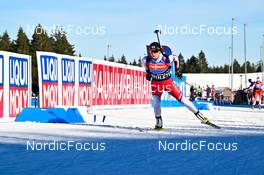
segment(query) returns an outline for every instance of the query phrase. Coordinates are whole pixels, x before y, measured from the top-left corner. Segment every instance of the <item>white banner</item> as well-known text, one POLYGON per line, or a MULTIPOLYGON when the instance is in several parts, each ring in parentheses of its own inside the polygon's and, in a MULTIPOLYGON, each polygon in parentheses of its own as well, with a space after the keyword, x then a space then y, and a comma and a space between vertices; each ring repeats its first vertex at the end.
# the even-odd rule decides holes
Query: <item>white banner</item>
POLYGON ((70 106, 88 106, 90 102, 91 90, 91 80, 92 64, 92 60, 87 58, 83 58, 65 55, 48 52, 39 52, 38 50, 37 55, 38 66, 39 84, 39 91, 40 107, 47 107, 70 106))
POLYGON ((4 51, 0 51, 0 121, 13 121, 17 115, 21 112, 22 108, 30 106, 31 102, 31 57, 27 55, 18 54, 4 51))

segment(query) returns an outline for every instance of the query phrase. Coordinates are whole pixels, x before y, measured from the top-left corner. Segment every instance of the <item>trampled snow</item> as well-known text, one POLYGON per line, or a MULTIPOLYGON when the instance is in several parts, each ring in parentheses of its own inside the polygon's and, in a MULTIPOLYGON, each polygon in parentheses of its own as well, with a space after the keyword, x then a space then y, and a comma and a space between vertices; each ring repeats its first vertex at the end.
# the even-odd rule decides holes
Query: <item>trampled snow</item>
POLYGON ((264 139, 264 110, 233 107, 214 107, 210 110, 202 111, 213 123, 223 127, 219 130, 203 124, 190 112, 184 107, 176 108, 163 108, 162 113, 165 130, 159 131, 152 130, 155 124, 152 108, 143 108, 96 110, 90 111, 86 118, 87 123, 83 124, 52 124, 25 122, 0 123, 0 150, 1 156, 0 165, 0 170, 1 174, 28 174, 33 172, 33 174, 125 174, 201 174, 263 174, 263 158, 264 153, 263 149, 264 139), (92 144, 105 143, 103 151, 81 151, 75 150, 69 151, 31 150, 27 150, 27 143, 32 141, 45 142, 60 142, 72 140, 73 141, 88 142, 92 144), (202 140, 215 143, 222 142, 237 143, 237 150, 233 151, 218 151, 214 150, 188 151, 176 150, 172 147, 171 150, 160 150, 158 146, 160 143, 191 142, 198 142, 202 140), (104 123, 102 116, 106 116, 104 123))
POLYGON ((158 132, 150 129, 155 126, 155 120, 152 108, 111 109, 90 111, 85 118, 87 123, 85 124, 54 124, 26 122, 22 122, 0 123, 1 142, 14 142, 25 139, 34 139, 47 140, 56 138, 61 140, 71 138, 77 139, 90 138, 139 138, 155 138, 164 137, 187 136, 218 136, 241 135, 255 135, 264 134, 264 110, 232 107, 213 107, 212 110, 208 110, 202 111, 212 122, 222 127, 222 129, 218 130, 203 124, 189 111, 183 107, 179 107, 177 108, 163 108, 162 111, 163 121, 165 130, 158 132), (103 116, 105 116, 105 120, 103 123, 103 116), (96 115, 96 119, 94 119, 94 115, 96 115))

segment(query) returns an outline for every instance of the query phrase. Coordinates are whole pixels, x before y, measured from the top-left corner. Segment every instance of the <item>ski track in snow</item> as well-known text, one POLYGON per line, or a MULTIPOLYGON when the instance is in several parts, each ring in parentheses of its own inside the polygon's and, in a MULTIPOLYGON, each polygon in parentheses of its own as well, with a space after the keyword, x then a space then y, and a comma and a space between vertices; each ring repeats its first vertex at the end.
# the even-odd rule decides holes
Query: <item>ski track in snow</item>
POLYGON ((152 130, 155 124, 155 120, 152 108, 123 109, 107 110, 97 110, 86 116, 87 123, 83 124, 54 124, 42 123, 22 122, 0 123, 0 143, 25 143, 26 140, 42 140, 46 141, 51 140, 64 140, 103 139, 107 138, 124 139, 137 139, 170 138, 184 136, 186 137, 191 136, 228 136, 251 135, 264 135, 264 110, 230 107, 216 107, 211 110, 206 111, 202 111, 212 122, 222 127, 220 130, 211 127, 200 123, 200 121, 189 111, 183 107, 177 108, 163 108, 162 113, 165 130, 159 131, 152 130), (106 116, 105 123, 101 122, 104 114, 106 116), (96 122, 94 122, 93 114, 97 114, 96 122))
POLYGON ((0 166, 0 172, 3 174, 22 174, 20 175, 37 174, 43 175, 50 174, 100 174, 104 175, 109 174, 125 175, 146 174, 198 174, 231 175, 235 174, 244 175, 257 175, 264 174, 263 166, 264 122, 264 111, 254 110, 244 108, 222 107, 213 108, 211 111, 202 111, 214 123, 222 127, 221 129, 215 129, 209 126, 203 124, 189 111, 185 108, 182 107, 178 108, 164 108, 162 113, 165 130, 159 131, 151 130, 155 124, 155 119, 151 108, 146 108, 114 110, 102 110, 90 111, 91 114, 87 115, 85 119, 88 122, 84 124, 62 124, 40 123, 24 122, 0 123, 0 151, 1 155, 0 166), (102 142, 106 143, 106 148, 103 152, 79 151, 75 150, 67 151, 45 151, 27 150, 26 142, 32 140, 41 142, 66 141, 75 141, 95 143, 102 142), (196 151, 162 151, 158 150, 158 144, 159 140, 173 143, 184 142, 198 142, 203 140, 209 143, 237 143, 237 151, 212 151, 208 150, 196 151), (106 116, 104 124, 102 121, 104 114, 106 116), (94 114, 98 115, 94 123, 94 114))

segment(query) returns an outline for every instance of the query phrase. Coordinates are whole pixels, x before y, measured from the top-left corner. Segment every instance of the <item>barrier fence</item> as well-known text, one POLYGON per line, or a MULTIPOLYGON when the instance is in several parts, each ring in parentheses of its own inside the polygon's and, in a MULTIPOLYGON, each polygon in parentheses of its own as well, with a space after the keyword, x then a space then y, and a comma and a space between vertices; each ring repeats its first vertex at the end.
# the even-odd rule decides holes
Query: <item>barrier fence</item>
MULTIPOLYGON (((49 52, 36 51, 39 82, 39 106, 42 108, 67 107, 81 107, 83 106, 97 108, 113 108, 129 106, 147 106, 151 104, 151 89, 150 82, 145 79, 145 72, 144 68, 121 64, 112 62, 81 57, 77 57, 49 52)), ((22 108, 30 107, 31 101, 31 56, 2 51, 0 51, 0 121, 13 121, 17 115, 21 112, 22 108)), ((172 99, 165 94, 162 100, 166 106, 171 106, 172 99)), ((185 93, 185 85, 179 81, 176 82, 185 93)))
POLYGON ((151 96, 150 86, 145 77, 145 72, 143 68, 139 68, 132 66, 124 65, 107 61, 95 60, 87 58, 76 57, 52 53, 46 52, 37 52, 38 67, 39 73, 40 102, 40 107, 72 106, 91 106, 134 105, 149 104, 151 96))

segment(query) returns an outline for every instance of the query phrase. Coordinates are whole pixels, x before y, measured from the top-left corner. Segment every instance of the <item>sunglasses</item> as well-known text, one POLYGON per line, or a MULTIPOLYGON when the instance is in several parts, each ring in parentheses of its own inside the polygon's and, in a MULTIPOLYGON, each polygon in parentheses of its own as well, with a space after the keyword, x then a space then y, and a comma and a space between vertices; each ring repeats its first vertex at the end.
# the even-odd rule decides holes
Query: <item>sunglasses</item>
POLYGON ((156 50, 151 50, 152 53, 157 53, 161 50, 158 49, 154 49, 156 50))

